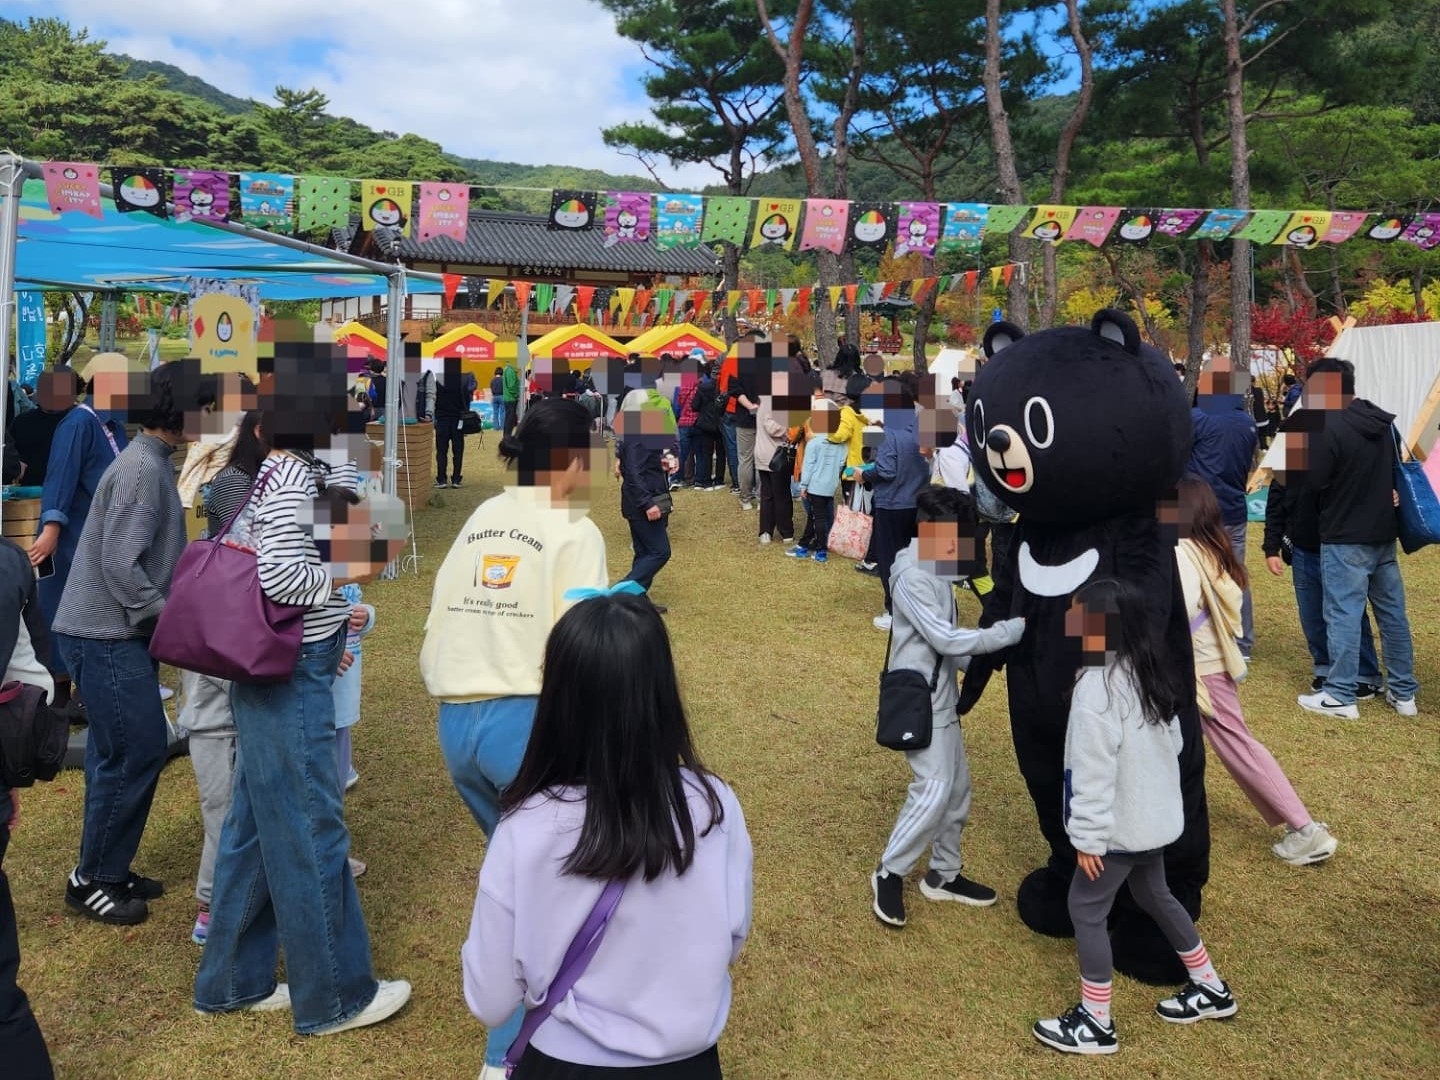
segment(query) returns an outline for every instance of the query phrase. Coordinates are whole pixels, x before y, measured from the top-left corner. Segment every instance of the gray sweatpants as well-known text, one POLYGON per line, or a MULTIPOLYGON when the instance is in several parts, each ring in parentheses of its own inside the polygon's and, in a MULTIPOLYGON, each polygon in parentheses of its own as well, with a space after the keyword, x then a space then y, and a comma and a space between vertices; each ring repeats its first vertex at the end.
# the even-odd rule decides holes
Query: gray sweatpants
POLYGON ((1109 982, 1113 974, 1112 952, 1107 926, 1107 919, 1118 890, 1128 880, 1132 897, 1140 908, 1150 915, 1175 950, 1182 954, 1194 950, 1200 943, 1198 932, 1189 914, 1169 890, 1165 877, 1163 852, 1158 850, 1139 854, 1108 854, 1103 857, 1104 870, 1093 882, 1077 867, 1069 891, 1068 906, 1074 928, 1081 977, 1090 982, 1109 982))
POLYGON ((200 903, 208 905, 211 900, 215 863, 222 827, 230 806, 236 754, 236 732, 229 698, 230 682, 182 670, 179 726, 189 733, 189 756, 196 776, 204 835, 195 896, 200 903))
POLYGON ((905 755, 913 775, 906 798, 880 861, 885 872, 904 876, 913 870, 927 847, 931 847, 930 867, 948 880, 961 870, 960 840, 968 815, 971 799, 971 780, 962 732, 952 708, 934 716, 931 745, 923 750, 909 751, 905 755))
POLYGON ((737 478, 740 490, 740 501, 745 502, 753 502, 758 491, 757 470, 755 455, 756 429, 737 426, 736 431, 739 470, 737 478))

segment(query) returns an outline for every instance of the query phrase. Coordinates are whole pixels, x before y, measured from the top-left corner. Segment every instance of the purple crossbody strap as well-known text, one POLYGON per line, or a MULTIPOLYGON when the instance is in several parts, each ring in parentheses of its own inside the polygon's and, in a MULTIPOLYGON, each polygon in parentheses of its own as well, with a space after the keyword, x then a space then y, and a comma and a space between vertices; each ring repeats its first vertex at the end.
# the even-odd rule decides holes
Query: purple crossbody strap
POLYGON ((1209 620, 1209 611, 1203 608, 1190 622, 1189 627, 1192 634, 1195 632, 1209 620))
MULTIPOLYGON (((265 473, 263 480, 257 479, 251 486, 245 498, 235 512, 216 536, 208 539, 217 541, 227 534, 232 528, 250 502, 257 500, 272 477, 277 466, 272 466, 271 470, 265 473)), ((262 462, 261 471, 265 468, 262 462)))
POLYGON ((565 953, 560 966, 547 991, 543 1002, 527 1011, 518 1034, 506 1053, 505 1060, 507 1069, 514 1069, 523 1055, 535 1032, 549 1016, 553 1010, 569 993, 597 951, 609 921, 625 889, 625 882, 613 881, 607 884, 565 953))

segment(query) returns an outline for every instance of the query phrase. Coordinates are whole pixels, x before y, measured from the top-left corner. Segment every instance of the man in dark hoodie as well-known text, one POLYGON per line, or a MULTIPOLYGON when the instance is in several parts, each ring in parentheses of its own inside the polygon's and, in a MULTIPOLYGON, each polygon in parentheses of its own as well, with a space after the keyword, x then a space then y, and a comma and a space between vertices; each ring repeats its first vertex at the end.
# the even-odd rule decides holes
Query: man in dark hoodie
MULTIPOLYGON (((1298 410, 1282 424, 1279 435, 1284 449, 1284 465, 1274 471, 1268 491, 1263 546, 1268 571, 1279 578, 1290 565, 1299 621, 1312 659, 1311 693, 1321 691, 1331 668, 1324 612, 1319 516, 1316 494, 1308 476, 1308 442, 1325 414, 1310 410, 1298 410)), ((1365 700, 1383 693, 1383 681, 1375 649, 1370 618, 1362 614, 1357 700, 1365 700)))
POLYGON ((1301 404, 1324 412, 1323 423, 1309 441, 1310 477, 1317 495, 1326 628, 1330 667, 1323 689, 1297 699, 1304 709, 1324 715, 1358 720, 1357 697, 1361 625, 1367 597, 1374 611, 1388 673, 1385 701, 1402 717, 1416 716, 1413 645, 1396 551, 1398 521, 1393 476, 1395 452, 1394 417, 1366 399, 1356 398, 1354 367, 1347 361, 1327 357, 1312 366, 1301 404))
MULTIPOLYGON (((1227 357, 1216 359, 1201 375, 1195 407, 1192 411, 1194 441, 1188 471, 1206 481, 1214 491, 1238 558, 1243 565, 1246 559, 1248 515, 1246 489, 1258 441, 1256 426, 1248 408, 1248 374, 1234 371, 1227 357)), ((1242 653, 1249 661, 1254 645, 1253 605, 1251 592, 1247 585, 1242 600, 1242 632, 1238 642, 1242 653)))

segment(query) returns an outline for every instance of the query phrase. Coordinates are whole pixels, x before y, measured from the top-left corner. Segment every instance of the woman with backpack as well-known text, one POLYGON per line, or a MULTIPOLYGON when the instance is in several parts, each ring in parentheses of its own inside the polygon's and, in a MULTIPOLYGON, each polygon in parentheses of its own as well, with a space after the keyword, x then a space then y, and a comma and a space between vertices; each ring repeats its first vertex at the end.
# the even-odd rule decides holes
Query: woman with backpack
POLYGON ((688 406, 696 417, 692 433, 695 458, 695 470, 694 489, 698 491, 714 491, 723 489, 723 456, 716 455, 723 437, 723 426, 728 396, 720 393, 717 384, 707 369, 697 384, 688 406), (713 473, 712 466, 722 471, 713 473))

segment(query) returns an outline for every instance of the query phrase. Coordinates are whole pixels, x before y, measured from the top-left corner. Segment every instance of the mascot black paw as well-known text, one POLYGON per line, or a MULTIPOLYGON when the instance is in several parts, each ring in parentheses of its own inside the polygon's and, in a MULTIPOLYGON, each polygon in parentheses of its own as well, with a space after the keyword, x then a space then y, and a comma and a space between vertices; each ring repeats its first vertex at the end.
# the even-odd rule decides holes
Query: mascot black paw
MULTIPOLYGON (((1013 746, 1050 854, 1046 865, 1027 876, 1017 895, 1020 917, 1034 931, 1053 936, 1072 935, 1066 895, 1077 862, 1062 821, 1065 744, 1070 698, 1082 658, 1066 639, 1064 617, 1075 592, 1092 579, 1121 577, 1137 584, 1148 599, 1151 631, 1193 688, 1193 654, 1173 545, 1157 521, 1157 504, 1174 490, 1189 457, 1192 435, 1189 404, 1166 356, 1141 343, 1137 327, 1125 314, 1108 310, 1097 313, 1090 327, 1063 327, 1028 335, 1005 322, 992 325, 983 342, 988 360, 976 377, 968 403, 967 427, 976 478, 1020 515, 1003 564, 997 568, 981 625, 1016 616, 1027 619, 1025 637, 1005 654, 1013 746)), ((1204 750, 1193 695, 1178 713, 1185 746, 1179 756, 1185 831, 1166 851, 1167 880, 1182 903, 1196 915, 1208 873, 1209 833, 1204 788, 1204 750)), ((1146 981, 1183 982, 1183 970, 1169 945, 1122 889, 1111 930, 1116 969, 1146 981)), ((968 680, 961 707, 967 710, 984 689, 985 679, 968 680)))

